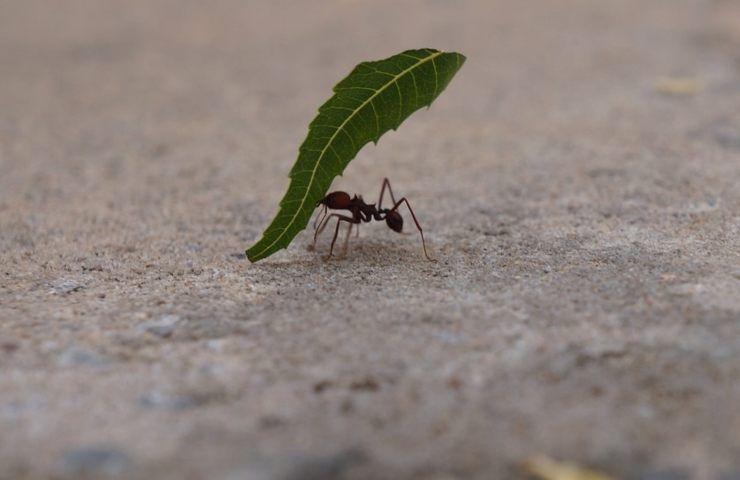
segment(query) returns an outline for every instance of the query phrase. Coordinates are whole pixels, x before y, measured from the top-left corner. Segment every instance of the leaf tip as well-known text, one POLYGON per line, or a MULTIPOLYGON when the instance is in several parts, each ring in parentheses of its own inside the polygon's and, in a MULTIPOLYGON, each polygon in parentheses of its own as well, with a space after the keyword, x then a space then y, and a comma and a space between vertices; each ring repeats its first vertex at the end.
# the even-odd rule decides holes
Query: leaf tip
POLYGON ((255 263, 260 260, 270 255, 268 254, 266 255, 264 250, 259 252, 255 251, 260 245, 262 241, 260 241, 245 251, 245 254, 250 263, 255 263))

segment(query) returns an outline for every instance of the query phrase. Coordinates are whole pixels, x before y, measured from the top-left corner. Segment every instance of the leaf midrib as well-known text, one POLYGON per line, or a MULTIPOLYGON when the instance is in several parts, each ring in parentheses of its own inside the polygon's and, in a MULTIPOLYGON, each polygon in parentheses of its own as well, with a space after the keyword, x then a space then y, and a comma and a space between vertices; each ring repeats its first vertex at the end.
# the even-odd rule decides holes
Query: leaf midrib
MULTIPOLYGON (((445 52, 439 51, 423 59, 416 59, 420 60, 415 64, 395 75, 392 80, 378 90, 359 106, 353 110, 351 114, 345 119, 328 140, 326 146, 321 150, 315 165, 311 172, 311 176, 309 182, 306 187, 306 191, 296 212, 282 230, 275 240, 254 256, 258 257, 271 248, 283 237, 290 227, 294 224, 296 219, 302 210, 313 184, 318 167, 327 151, 332 144, 339 131, 343 130, 344 126, 360 111, 369 103, 392 84, 396 84, 399 78, 421 65, 443 54, 445 52)), ((436 67, 435 65, 435 82, 438 82, 436 67)), ((388 73, 384 72, 377 71, 380 73, 388 73)))

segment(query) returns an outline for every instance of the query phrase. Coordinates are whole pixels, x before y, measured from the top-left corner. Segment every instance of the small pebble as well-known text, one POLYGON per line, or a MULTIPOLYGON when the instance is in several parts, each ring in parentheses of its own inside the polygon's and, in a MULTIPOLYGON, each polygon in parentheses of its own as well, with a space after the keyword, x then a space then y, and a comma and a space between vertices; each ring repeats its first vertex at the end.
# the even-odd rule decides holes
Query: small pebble
POLYGON ((324 455, 317 455, 294 453, 277 456, 271 459, 267 459, 242 465, 221 477, 225 480, 334 480, 348 477, 347 473, 355 467, 368 461, 370 457, 365 451, 357 448, 352 448, 324 455))
POLYGON ((369 376, 364 378, 356 380, 350 384, 350 389, 356 391, 363 391, 372 392, 376 391, 380 389, 380 384, 371 376, 369 376))
POLYGON ((180 321, 180 316, 169 314, 168 315, 164 315, 157 320, 140 324, 137 328, 138 331, 145 331, 163 338, 166 338, 172 335, 178 322, 180 321))
POLYGON ((15 342, 9 341, 5 341, 1 343, 0 344, 0 349, 4 352, 9 354, 14 352, 18 350, 20 348, 20 344, 15 342))
POLYGON ((21 417, 28 415, 32 415, 44 408, 47 403, 43 397, 39 396, 32 396, 22 400, 14 401, 4 405, 0 405, 0 415, 6 415, 12 418, 21 417))
POLYGON ((159 391, 152 391, 142 395, 139 399, 139 404, 144 407, 165 410, 182 410, 196 407, 202 404, 203 400, 191 395, 183 394, 170 394, 159 391))
POLYGON ((462 334, 447 330, 439 330, 441 331, 434 332, 433 335, 435 337, 443 343, 451 345, 457 345, 465 342, 465 336, 462 334))
POLYGON ((68 294, 82 289, 86 286, 74 280, 67 279, 54 284, 49 292, 50 294, 63 295, 68 294))
POLYGON ((210 339, 206 341, 206 347, 210 350, 215 352, 222 353, 224 350, 227 343, 227 339, 220 338, 218 339, 210 339))
POLYGON ((330 480, 344 478, 347 471, 356 465, 364 463, 368 460, 369 456, 365 451, 358 448, 349 448, 349 449, 326 455, 288 458, 281 458, 279 461, 281 469, 285 469, 279 474, 279 478, 286 480, 330 480))
POLYGON ((65 470, 75 474, 97 474, 116 475, 120 474, 130 465, 131 461, 128 455, 119 449, 106 447, 90 447, 70 450, 63 454, 62 462, 65 470))
POLYGON ((75 365, 97 367, 105 365, 110 362, 107 358, 92 351, 73 347, 62 353, 60 357, 60 364, 68 366, 75 365))

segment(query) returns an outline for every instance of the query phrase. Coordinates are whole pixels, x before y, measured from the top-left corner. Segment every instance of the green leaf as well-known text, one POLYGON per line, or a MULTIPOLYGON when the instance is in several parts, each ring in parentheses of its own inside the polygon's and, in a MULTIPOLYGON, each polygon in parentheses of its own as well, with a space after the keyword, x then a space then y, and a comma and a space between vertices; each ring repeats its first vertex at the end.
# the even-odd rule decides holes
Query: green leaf
POLYGON ((261 240, 246 251, 249 261, 255 262, 287 247, 294 237, 306 227, 318 201, 324 197, 334 178, 341 173, 364 145, 373 140, 375 144, 384 133, 397 127, 416 110, 429 105, 443 90, 466 60, 460 53, 446 53, 431 49, 406 51, 383 60, 361 63, 344 79, 333 88, 334 95, 319 108, 319 113, 309 126, 309 133, 300 148, 298 158, 290 173, 291 182, 275 218, 265 231, 261 240))

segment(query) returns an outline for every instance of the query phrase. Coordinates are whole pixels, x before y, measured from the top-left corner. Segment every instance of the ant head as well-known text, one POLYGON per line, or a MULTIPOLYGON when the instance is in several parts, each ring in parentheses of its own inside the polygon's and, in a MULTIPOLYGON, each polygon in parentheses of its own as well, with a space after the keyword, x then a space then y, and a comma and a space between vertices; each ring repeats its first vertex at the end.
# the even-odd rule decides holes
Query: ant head
POLYGON ((331 209, 345 209, 349 207, 351 202, 350 196, 345 192, 341 191, 337 191, 329 194, 325 197, 318 203, 325 205, 331 209))
POLYGON ((385 220, 389 228, 398 233, 402 232, 403 224, 403 219, 400 213, 399 214, 396 210, 392 210, 387 212, 385 220))

